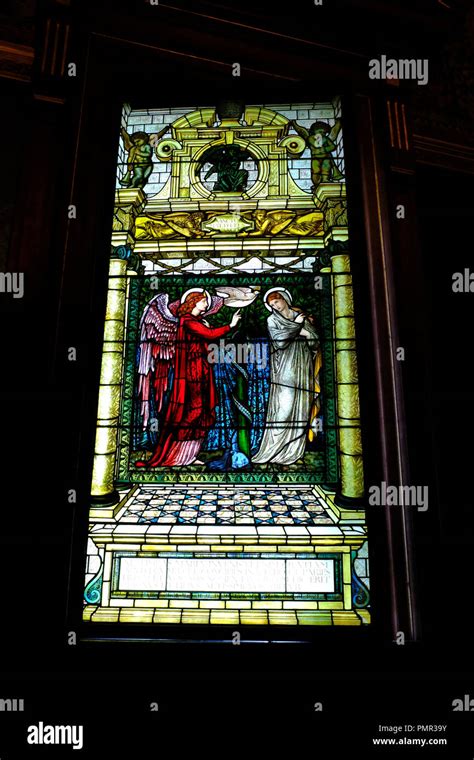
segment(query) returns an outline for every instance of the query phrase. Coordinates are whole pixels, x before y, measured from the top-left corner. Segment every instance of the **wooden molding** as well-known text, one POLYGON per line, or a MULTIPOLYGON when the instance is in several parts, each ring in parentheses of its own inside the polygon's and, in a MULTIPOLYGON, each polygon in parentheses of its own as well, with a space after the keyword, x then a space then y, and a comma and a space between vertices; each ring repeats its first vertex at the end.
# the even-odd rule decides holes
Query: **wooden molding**
POLYGON ((464 144, 460 144, 444 140, 437 139, 426 135, 413 134, 416 163, 426 164, 465 173, 474 173, 474 147, 464 144))
POLYGON ((27 82, 31 80, 31 74, 34 58, 34 49, 32 46, 24 45, 9 41, 4 40, 0 40, 0 77, 19 80, 27 82))

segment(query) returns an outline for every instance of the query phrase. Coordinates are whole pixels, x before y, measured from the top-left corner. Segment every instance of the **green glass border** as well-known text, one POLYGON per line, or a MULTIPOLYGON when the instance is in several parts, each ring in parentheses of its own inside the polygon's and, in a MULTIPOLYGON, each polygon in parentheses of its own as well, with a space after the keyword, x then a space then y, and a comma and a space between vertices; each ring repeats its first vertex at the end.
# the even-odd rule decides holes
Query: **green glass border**
MULTIPOLYGON (((130 448, 133 419, 133 395, 135 383, 137 345, 140 316, 145 305, 152 293, 156 294, 159 290, 146 287, 151 278, 160 277, 156 274, 146 276, 135 276, 130 279, 127 322, 128 327, 125 348, 125 361, 119 430, 117 487, 138 483, 151 484, 181 483, 210 485, 215 484, 247 484, 251 485, 312 484, 336 485, 338 481, 337 434, 336 426, 334 357, 330 274, 322 276, 322 287, 319 298, 314 299, 314 312, 318 315, 320 330, 322 335, 323 367, 321 385, 325 426, 325 451, 313 452, 314 459, 321 463, 310 471, 268 472, 202 472, 199 468, 173 471, 169 470, 152 472, 130 470, 130 448)), ((195 286, 208 288, 229 283, 229 275, 180 275, 185 289, 195 286)), ((272 287, 275 283, 275 275, 240 275, 233 278, 234 283, 237 278, 240 285, 257 283, 263 287, 272 287)), ((288 280, 285 284, 313 285, 313 273, 294 273, 277 277, 279 283, 288 280)), ((170 275, 162 275, 163 288, 170 279, 170 275)))

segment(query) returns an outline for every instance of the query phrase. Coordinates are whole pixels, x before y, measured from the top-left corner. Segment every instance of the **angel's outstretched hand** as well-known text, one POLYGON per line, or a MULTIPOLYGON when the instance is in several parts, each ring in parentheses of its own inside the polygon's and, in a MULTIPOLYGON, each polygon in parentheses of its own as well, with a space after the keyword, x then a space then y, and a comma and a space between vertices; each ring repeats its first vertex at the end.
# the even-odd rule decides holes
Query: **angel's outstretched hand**
POLYGON ((231 320, 230 325, 231 329, 237 325, 241 318, 241 311, 239 308, 234 314, 231 320))

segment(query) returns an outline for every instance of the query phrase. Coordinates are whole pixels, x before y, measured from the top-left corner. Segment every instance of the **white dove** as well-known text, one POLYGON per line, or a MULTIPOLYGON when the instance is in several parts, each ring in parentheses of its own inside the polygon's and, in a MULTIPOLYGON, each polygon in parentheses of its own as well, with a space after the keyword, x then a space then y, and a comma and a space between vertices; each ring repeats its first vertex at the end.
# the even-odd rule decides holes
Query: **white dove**
POLYGON ((241 308, 250 305, 257 297, 260 290, 260 286, 243 286, 241 287, 229 286, 219 287, 215 289, 216 294, 224 299, 224 305, 234 308, 241 308))

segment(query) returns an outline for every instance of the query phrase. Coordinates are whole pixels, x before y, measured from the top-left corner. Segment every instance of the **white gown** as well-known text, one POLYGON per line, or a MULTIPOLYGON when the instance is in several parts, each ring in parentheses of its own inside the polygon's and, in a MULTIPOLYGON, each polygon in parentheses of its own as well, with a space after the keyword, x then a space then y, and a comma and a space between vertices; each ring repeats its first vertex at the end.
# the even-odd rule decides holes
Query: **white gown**
POLYGON ((306 318, 302 324, 293 322, 299 313, 291 309, 291 320, 274 311, 267 320, 271 348, 270 369, 270 389, 264 434, 258 451, 251 461, 257 464, 269 462, 285 465, 292 464, 303 456, 306 440, 306 435, 312 406, 315 396, 314 373, 315 355, 319 345, 318 335, 310 322, 306 318), (308 338, 298 335, 303 327, 312 337, 308 338))

